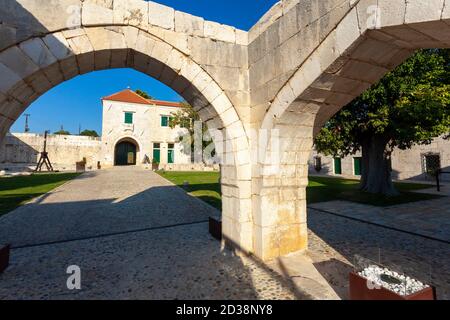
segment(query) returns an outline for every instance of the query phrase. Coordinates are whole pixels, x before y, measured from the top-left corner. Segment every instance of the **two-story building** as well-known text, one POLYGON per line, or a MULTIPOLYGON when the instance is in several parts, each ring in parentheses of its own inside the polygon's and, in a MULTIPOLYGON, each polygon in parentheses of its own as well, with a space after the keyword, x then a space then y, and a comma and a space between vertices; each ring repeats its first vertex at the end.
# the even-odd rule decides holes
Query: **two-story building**
POLYGON ((103 114, 102 127, 102 167, 148 164, 154 161, 162 165, 173 164, 188 164, 192 161, 190 155, 183 151, 183 147, 178 141, 183 129, 178 127, 170 128, 171 116, 183 107, 181 103, 147 99, 128 89, 106 97, 102 99, 103 114))

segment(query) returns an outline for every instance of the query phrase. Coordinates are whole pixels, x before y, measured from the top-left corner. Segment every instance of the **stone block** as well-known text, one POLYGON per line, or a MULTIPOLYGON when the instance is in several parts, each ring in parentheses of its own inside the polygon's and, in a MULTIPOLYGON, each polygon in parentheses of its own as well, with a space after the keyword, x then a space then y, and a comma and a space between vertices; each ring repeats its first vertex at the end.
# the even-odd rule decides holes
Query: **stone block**
POLYGON ((379 18, 379 8, 378 6, 379 0, 361 0, 357 3, 356 8, 358 19, 358 24, 362 34, 363 33, 368 30, 376 29, 381 27, 379 18))
POLYGON ((204 36, 207 37, 221 41, 227 42, 236 43, 236 35, 235 28, 234 28, 230 26, 224 25, 214 22, 209 21, 205 21, 204 24, 204 36))
POLYGON ((416 0, 406 1, 406 9, 405 22, 406 24, 430 21, 440 20, 443 11, 444 5, 444 0, 430 0, 424 1, 416 0))
POLYGON ((62 33, 53 33, 55 34, 50 34, 44 37, 43 40, 46 45, 54 56, 60 61, 67 58, 71 56, 73 56, 73 52, 69 44, 66 39, 62 33))
POLYGON ((164 42, 158 41, 156 41, 151 54, 151 57, 155 59, 160 61, 160 62, 165 64, 173 48, 172 46, 164 42))
POLYGON ((69 45, 75 55, 78 55, 92 52, 95 50, 94 49, 87 35, 82 35, 80 36, 75 37, 68 39, 68 41, 69 45))
POLYGON ((204 36, 204 19, 202 18, 178 11, 175 11, 175 31, 186 34, 198 36, 204 36))
POLYGON ((31 34, 36 35, 65 29, 74 28, 81 26, 81 17, 82 1, 80 0, 37 1, 35 0, 18 0, 16 1, 10 1, 13 3, 10 9, 9 15, 15 19, 19 29, 30 30, 31 26, 31 34))
POLYGON ((6 93, 11 89, 19 82, 20 82, 22 78, 2 63, 0 63, 0 75, 1 73, 0 82, 0 92, 6 93))
POLYGON ((236 44, 241 45, 247 46, 249 43, 248 32, 241 30, 237 29, 235 30, 236 36, 236 44))
POLYGON ((114 20, 113 4, 113 0, 86 0, 83 2, 82 15, 82 22, 83 26, 109 25, 112 25, 114 20))
POLYGON ((114 24, 119 25, 130 25, 140 27, 146 27, 148 23, 149 11, 149 7, 147 2, 140 0, 123 0, 119 1, 113 1, 113 18, 114 24))
POLYGON ((44 73, 42 72, 38 72, 29 77, 25 81, 30 84, 33 89, 36 93, 41 94, 46 92, 53 87, 53 86, 46 77, 44 73))
MULTIPOLYGON (((206 89, 201 90, 202 95, 209 101, 211 102, 215 101, 216 98, 223 93, 222 89, 218 86, 216 82, 211 79, 211 80, 205 88, 206 89)), ((219 114, 222 112, 218 112, 219 114)))
POLYGON ((184 55, 177 50, 175 49, 173 49, 170 53, 167 61, 167 65, 174 70, 174 71, 178 73, 181 69, 184 64, 187 63, 187 59, 188 60, 185 55, 184 55))
POLYGON ((48 48, 41 39, 35 38, 24 42, 19 45, 21 49, 35 64, 41 68, 44 68, 56 62, 58 60, 53 55, 48 48))
POLYGON ((149 16, 149 24, 157 26, 165 29, 174 30, 175 28, 175 9, 150 1, 148 2, 149 16))
POLYGON ((21 50, 16 46, 15 46, 0 52, 0 63, 8 68, 21 78, 25 78, 37 71, 39 69, 37 65, 21 50))
POLYGON ((344 53, 360 36, 360 31, 358 25, 358 19, 356 11, 356 8, 353 8, 348 14, 338 25, 336 31, 336 48, 340 53, 344 53))
POLYGON ((404 24, 405 18, 406 6, 406 2, 402 0, 393 1, 391 0, 378 0, 379 16, 380 23, 382 27, 396 26, 404 24))

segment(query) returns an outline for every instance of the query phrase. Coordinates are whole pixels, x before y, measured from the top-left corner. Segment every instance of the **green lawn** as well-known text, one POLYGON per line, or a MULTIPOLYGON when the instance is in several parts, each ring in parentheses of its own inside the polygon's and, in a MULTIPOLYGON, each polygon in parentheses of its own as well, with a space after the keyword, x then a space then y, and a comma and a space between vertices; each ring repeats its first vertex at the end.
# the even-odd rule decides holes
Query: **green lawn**
MULTIPOLYGON (((307 197, 308 203, 315 203, 336 200, 344 200, 377 206, 387 206, 404 203, 438 198, 440 196, 436 196, 425 194, 413 193, 409 191, 429 188, 431 185, 404 183, 397 183, 395 184, 401 194, 395 197, 388 197, 366 193, 362 192, 358 190, 358 180, 353 180, 324 177, 310 177, 310 182, 307 191, 307 197)), ((201 199, 215 207, 221 209, 219 178, 220 174, 217 172, 159 172, 160 175, 165 178, 184 189, 189 193, 201 199), (186 181, 190 183, 186 187, 184 184, 186 181)))
POLYGON ((78 176, 78 173, 57 173, 53 174, 35 174, 28 176, 4 177, 0 177, 0 216, 11 211, 29 201, 32 199, 42 195, 78 176))

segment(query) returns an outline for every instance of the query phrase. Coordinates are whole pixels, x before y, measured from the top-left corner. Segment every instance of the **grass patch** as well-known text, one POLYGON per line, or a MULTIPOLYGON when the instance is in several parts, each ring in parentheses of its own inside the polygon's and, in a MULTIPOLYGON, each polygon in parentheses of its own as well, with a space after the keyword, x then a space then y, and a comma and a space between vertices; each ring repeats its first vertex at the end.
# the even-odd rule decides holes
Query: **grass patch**
POLYGON ((2 177, 0 179, 0 216, 9 212, 29 201, 48 192, 70 180, 78 176, 80 173, 57 173, 53 174, 35 174, 28 176, 2 177))
POLYGON ((387 196, 371 194, 358 190, 359 184, 358 180, 343 179, 326 177, 310 177, 309 185, 307 189, 307 195, 308 203, 315 203, 336 200, 342 200, 383 207, 418 201, 429 200, 439 198, 439 196, 427 194, 415 193, 411 191, 429 188, 432 186, 425 184, 401 183, 394 183, 395 186, 400 193, 398 196, 389 197, 387 196))
POLYGON ((188 193, 200 199, 214 207, 220 210, 222 205, 221 200, 221 190, 219 181, 220 177, 220 172, 158 172, 161 176, 182 188, 188 193), (184 182, 190 183, 185 187, 184 182))
MULTIPOLYGON (((307 197, 308 203, 314 203, 338 200, 343 200, 372 205, 377 206, 388 206, 412 202, 439 198, 439 196, 426 194, 414 193, 411 191, 429 188, 432 186, 425 184, 399 183, 395 183, 396 188, 400 191, 400 196, 389 197, 362 192, 358 190, 359 180, 354 180, 324 177, 310 177, 310 181, 307 190, 307 197)), ((199 198, 220 210, 221 208, 221 196, 219 180, 221 174, 217 172, 159 172, 160 175, 182 188, 187 192, 199 198), (183 182, 190 182, 186 187, 183 182)))

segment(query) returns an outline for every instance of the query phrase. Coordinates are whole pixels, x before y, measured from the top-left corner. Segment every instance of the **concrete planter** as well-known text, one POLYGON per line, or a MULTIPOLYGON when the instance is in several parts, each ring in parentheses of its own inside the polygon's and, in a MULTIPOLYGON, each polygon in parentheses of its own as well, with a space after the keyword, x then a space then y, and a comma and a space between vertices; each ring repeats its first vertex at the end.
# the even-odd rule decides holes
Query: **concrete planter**
POLYGON ((353 272, 349 276, 349 291, 351 300, 436 300, 436 292, 434 287, 429 287, 410 295, 406 296, 400 295, 383 287, 377 288, 371 288, 368 284, 368 280, 364 278, 353 272))
POLYGON ((9 265, 10 249, 10 245, 0 246, 0 273, 2 273, 9 265))
POLYGON ((222 240, 222 223, 221 221, 211 217, 209 219, 209 231, 212 236, 216 239, 218 240, 222 240))

